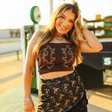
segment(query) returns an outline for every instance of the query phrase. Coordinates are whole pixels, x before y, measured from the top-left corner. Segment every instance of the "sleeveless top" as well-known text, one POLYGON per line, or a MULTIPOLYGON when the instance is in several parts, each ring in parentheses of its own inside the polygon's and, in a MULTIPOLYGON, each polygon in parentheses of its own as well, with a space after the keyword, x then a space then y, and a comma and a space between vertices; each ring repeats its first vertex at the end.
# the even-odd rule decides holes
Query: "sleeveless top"
POLYGON ((38 64, 38 71, 40 75, 45 73, 57 71, 72 71, 74 69, 73 66, 75 59, 75 52, 73 52, 73 45, 68 43, 49 43, 45 45, 43 45, 40 49, 39 54, 37 58, 38 64))

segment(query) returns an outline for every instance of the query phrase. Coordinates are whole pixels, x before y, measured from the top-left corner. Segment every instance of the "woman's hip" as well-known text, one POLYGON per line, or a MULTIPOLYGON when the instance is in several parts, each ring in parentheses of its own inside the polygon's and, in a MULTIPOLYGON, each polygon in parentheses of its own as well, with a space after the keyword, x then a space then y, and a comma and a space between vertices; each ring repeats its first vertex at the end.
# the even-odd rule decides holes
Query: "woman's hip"
POLYGON ((51 109, 54 109, 54 112, 58 110, 55 109, 57 109, 58 106, 58 109, 70 110, 68 109, 72 108, 75 105, 80 101, 84 94, 84 87, 79 75, 77 73, 73 72, 73 73, 67 75, 59 78, 51 79, 40 79, 39 97, 39 108, 44 109, 45 112, 46 110, 46 112, 51 109))

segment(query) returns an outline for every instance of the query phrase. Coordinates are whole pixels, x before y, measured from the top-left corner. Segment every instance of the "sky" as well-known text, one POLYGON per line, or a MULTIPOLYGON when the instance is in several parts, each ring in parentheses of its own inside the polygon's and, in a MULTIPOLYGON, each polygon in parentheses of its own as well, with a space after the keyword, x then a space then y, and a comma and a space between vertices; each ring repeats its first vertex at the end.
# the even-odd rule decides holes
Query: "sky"
MULTIPOLYGON (((33 5, 34 7, 35 5, 39 7, 41 11, 41 20, 39 24, 44 25, 45 23, 45 25, 49 23, 50 14, 49 13, 49 0, 16 0, 0 0, 0 29, 11 28, 19 28, 24 25, 29 25, 33 24, 30 18, 30 11, 33 5)), ((78 3, 81 10, 82 17, 86 18, 88 20, 94 20, 96 14, 101 14, 101 18, 103 19, 106 16, 112 15, 112 0, 76 0, 78 3)), ((62 0, 53 0, 53 12, 55 11, 58 6, 64 3, 64 1, 62 0)), ((72 0, 65 0, 66 3, 72 3, 72 0)))

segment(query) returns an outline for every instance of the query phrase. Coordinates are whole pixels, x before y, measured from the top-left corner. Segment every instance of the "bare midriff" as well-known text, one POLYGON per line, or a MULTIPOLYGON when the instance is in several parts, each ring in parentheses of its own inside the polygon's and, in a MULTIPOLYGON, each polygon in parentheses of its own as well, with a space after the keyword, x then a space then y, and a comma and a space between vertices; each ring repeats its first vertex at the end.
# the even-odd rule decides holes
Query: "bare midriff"
POLYGON ((60 71, 56 72, 51 72, 43 74, 40 75, 40 78, 43 79, 48 79, 57 78, 67 75, 71 73, 73 73, 73 71, 60 71))

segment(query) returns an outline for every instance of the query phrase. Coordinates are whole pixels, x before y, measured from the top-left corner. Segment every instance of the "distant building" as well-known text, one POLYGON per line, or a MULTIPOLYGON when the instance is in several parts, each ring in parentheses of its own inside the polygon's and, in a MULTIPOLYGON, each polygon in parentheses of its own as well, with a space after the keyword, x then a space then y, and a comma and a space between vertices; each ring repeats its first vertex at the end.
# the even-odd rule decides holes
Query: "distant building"
POLYGON ((20 29, 0 29, 0 38, 7 38, 20 37, 20 29))

